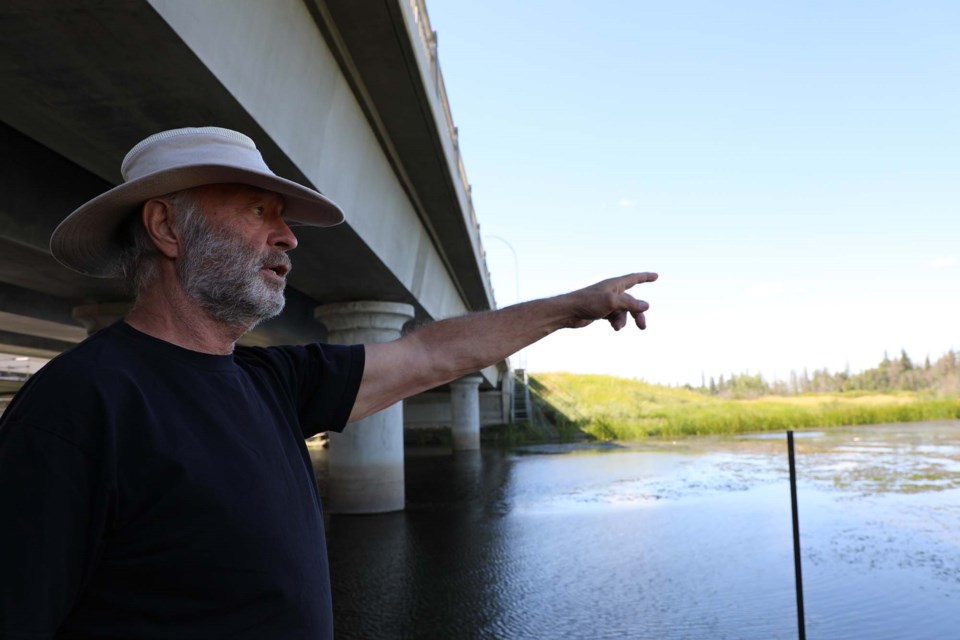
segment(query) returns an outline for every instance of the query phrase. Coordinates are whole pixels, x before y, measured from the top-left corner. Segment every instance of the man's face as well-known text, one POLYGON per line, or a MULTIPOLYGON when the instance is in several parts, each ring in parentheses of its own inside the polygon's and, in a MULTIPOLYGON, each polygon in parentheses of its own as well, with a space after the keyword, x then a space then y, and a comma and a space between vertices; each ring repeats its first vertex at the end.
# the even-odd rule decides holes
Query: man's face
POLYGON ((196 202, 202 209, 191 216, 183 216, 183 255, 177 263, 177 271, 180 282, 185 291, 216 319, 231 325, 241 325, 248 329, 262 321, 278 315, 283 309, 285 279, 291 268, 290 258, 284 253, 296 246, 296 239, 282 218, 283 199, 277 194, 239 185, 215 185, 195 190, 196 202))

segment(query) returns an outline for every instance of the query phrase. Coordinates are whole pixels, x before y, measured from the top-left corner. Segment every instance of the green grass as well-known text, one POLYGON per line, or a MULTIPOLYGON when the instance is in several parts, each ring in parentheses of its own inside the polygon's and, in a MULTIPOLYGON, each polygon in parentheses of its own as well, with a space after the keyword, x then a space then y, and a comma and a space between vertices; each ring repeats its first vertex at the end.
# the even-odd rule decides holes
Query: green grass
POLYGON ((727 434, 818 427, 919 421, 941 419, 960 419, 960 398, 940 398, 907 392, 891 394, 828 394, 787 397, 771 396, 750 400, 725 399, 686 389, 660 386, 610 376, 553 373, 531 375, 531 389, 545 405, 546 414, 562 426, 573 427, 599 440, 634 440, 649 437, 670 437, 707 434, 727 434))

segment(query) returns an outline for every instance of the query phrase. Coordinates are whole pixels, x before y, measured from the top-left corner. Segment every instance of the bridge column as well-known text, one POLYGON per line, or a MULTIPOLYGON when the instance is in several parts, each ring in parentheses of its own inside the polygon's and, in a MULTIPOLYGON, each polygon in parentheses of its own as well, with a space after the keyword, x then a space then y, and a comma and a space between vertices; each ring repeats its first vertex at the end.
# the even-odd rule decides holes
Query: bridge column
MULTIPOLYGON (((396 511, 404 509, 403 406, 401 401, 383 410, 348 426, 343 433, 329 432, 329 495, 331 512, 354 514, 396 511)), ((404 324, 414 316, 414 308, 408 304, 370 301, 322 305, 315 310, 315 317, 328 328, 328 342, 336 344, 352 344, 390 341, 399 337, 404 324)))
POLYGON ((89 336, 123 318, 132 308, 134 304, 127 302, 114 302, 112 303, 96 303, 77 306, 72 309, 72 317, 86 329, 89 336))
POLYGON ((456 450, 476 450, 480 448, 480 419, 479 386, 483 378, 477 375, 461 378, 450 383, 451 391, 451 414, 452 448, 456 450))

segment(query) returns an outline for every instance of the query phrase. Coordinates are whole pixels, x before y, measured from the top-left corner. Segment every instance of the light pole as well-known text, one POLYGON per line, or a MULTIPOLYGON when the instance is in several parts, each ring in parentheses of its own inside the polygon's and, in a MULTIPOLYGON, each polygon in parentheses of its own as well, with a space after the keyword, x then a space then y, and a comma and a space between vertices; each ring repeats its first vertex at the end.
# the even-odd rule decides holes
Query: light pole
MULTIPOLYGON (((502 242, 510 251, 514 261, 515 283, 515 303, 521 302, 520 293, 519 263, 517 254, 512 244, 502 237, 495 235, 489 235, 484 237, 485 240, 492 239, 502 242)), ((522 349, 517 354, 518 364, 520 369, 525 369, 525 361, 522 349)))
MULTIPOLYGON (((530 410, 529 387, 527 383, 527 376, 525 358, 522 348, 517 354, 517 361, 518 367, 523 373, 523 394, 522 398, 523 402, 522 407, 523 417, 525 421, 529 422, 530 418, 530 410)), ((521 302, 520 293, 519 263, 516 252, 512 244, 502 237, 494 235, 486 236, 487 239, 495 239, 505 244, 512 254, 514 262, 516 303, 521 302)), ((518 416, 518 399, 516 395, 516 388, 514 385, 510 411, 510 423, 516 423, 518 416)))

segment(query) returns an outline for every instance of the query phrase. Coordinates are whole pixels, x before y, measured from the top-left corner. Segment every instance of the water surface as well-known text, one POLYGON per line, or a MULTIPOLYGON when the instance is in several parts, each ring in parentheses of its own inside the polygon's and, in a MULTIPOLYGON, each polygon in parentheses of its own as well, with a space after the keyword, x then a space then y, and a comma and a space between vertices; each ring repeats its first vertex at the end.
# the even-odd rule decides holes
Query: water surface
MULTIPOLYGON (((441 450, 409 451, 406 464, 408 506, 405 512, 372 516, 331 516, 328 525, 336 630, 339 638, 795 638, 796 624, 791 522, 785 435, 765 435, 595 446, 558 445, 454 454, 441 450)), ((799 496, 808 638, 960 638, 960 420, 919 424, 843 428, 797 433, 799 496)), ((317 461, 323 483, 323 456, 317 461)))

